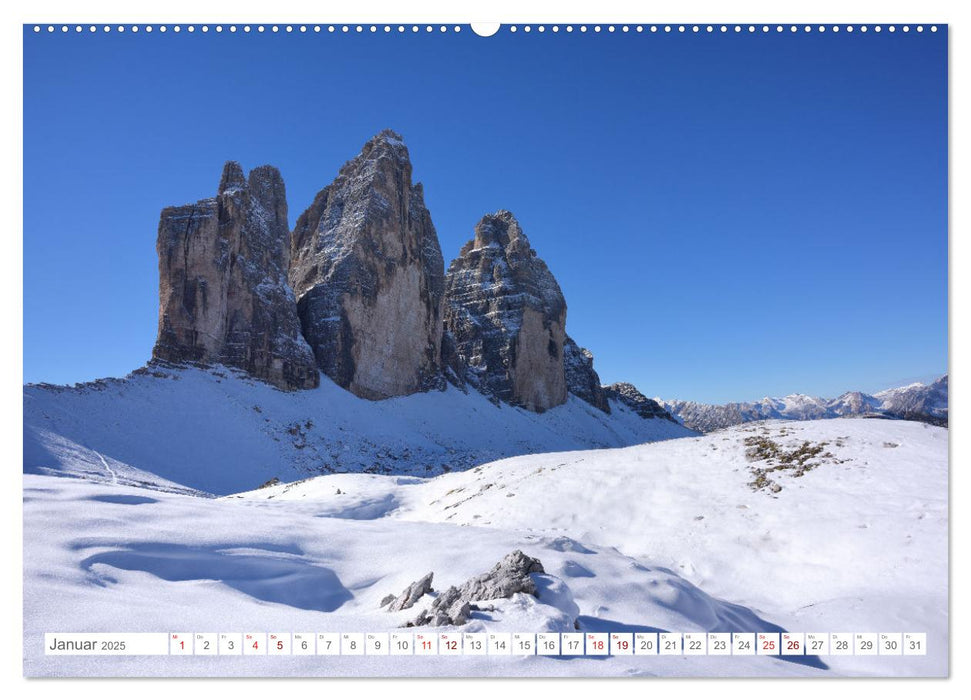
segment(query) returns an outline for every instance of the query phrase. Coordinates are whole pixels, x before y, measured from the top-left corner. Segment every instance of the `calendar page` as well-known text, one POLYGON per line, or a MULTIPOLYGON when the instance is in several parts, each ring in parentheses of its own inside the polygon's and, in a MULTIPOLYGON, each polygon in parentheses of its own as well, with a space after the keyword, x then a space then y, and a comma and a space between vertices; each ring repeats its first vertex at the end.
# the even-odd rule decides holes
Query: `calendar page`
POLYGON ((948 29, 947 23, 640 23, 240 22, 214 15, 211 22, 23 24, 23 674, 28 677, 943 677, 949 675, 948 520, 948 29))

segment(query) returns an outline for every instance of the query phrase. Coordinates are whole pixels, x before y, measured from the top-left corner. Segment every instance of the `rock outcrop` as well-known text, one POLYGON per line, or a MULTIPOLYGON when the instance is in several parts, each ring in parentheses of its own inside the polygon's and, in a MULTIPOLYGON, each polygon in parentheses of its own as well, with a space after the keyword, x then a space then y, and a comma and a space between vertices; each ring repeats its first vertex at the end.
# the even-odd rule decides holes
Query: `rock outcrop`
POLYGON ((619 401, 630 408, 644 419, 662 418, 674 422, 678 422, 658 402, 645 396, 630 383, 622 382, 609 385, 604 388, 607 398, 619 401))
POLYGON ((398 596, 390 596, 390 600, 386 597, 382 602, 382 606, 388 605, 388 612, 395 612, 410 608, 425 595, 432 591, 433 572, 430 572, 420 579, 412 583, 398 596))
POLYGON ((474 238, 463 246, 457 259, 449 266, 445 282, 445 329, 454 338, 456 351, 466 366, 466 379, 482 392, 498 400, 539 412, 564 403, 567 397, 563 352, 565 338, 566 304, 559 286, 544 262, 537 256, 514 216, 507 210, 483 217, 476 226, 474 238))
POLYGON ((567 336, 564 345, 564 364, 566 384, 568 391, 609 415, 610 409, 606 392, 601 385, 599 376, 593 367, 593 355, 588 349, 579 347, 571 337, 567 336))
POLYGON ((476 609, 475 602, 508 598, 519 592, 537 597, 537 587, 530 574, 545 574, 542 562, 517 550, 502 558, 489 572, 471 578, 460 587, 452 586, 436 598, 431 607, 423 611, 408 626, 432 625, 436 627, 447 625, 461 625, 467 623, 472 611, 476 609))
POLYGON ((443 387, 441 356, 444 265, 435 228, 424 202, 422 184, 412 184, 412 169, 407 148, 397 134, 386 129, 366 143, 360 154, 342 167, 335 181, 319 192, 311 206, 299 217, 292 238, 292 259, 289 279, 296 295, 303 334, 312 349, 319 368, 341 386, 366 399, 380 399, 443 387))
POLYGON ((301 335, 294 295, 288 285, 289 235, 285 186, 278 170, 268 165, 253 169, 247 180, 239 163, 226 162, 217 196, 188 205, 163 209, 158 227, 157 249, 159 257, 160 301, 158 336, 153 351, 153 361, 172 363, 220 364, 241 369, 254 377, 286 390, 312 388, 319 385, 319 376, 310 349, 301 335))

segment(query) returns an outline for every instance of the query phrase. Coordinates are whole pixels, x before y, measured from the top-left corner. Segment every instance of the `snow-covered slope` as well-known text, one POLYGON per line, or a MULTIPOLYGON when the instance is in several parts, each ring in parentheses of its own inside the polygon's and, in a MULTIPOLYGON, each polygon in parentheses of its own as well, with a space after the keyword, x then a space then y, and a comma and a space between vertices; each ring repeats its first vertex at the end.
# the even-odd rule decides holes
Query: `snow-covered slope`
POLYGON ((122 379, 104 380, 75 388, 35 385, 24 387, 24 470, 35 473, 62 472, 124 483, 157 483, 161 489, 172 488, 168 481, 219 495, 253 488, 273 478, 288 481, 329 472, 360 472, 429 475, 467 468, 506 456, 550 451, 624 446, 694 434, 669 420, 646 420, 616 401, 609 416, 572 395, 566 404, 539 414, 501 404, 497 406, 475 391, 464 393, 454 388, 375 402, 356 397, 322 376, 320 389, 285 393, 225 368, 216 370, 151 368, 122 379))
POLYGON ((25 475, 25 665, 26 673, 234 675, 944 675, 947 669, 947 431, 921 423, 848 419, 747 425, 714 434, 620 449, 526 455, 428 479, 368 474, 334 474, 215 499, 84 479, 25 475), (485 570, 514 548, 540 559, 548 575, 538 577, 539 595, 495 601, 496 610, 475 613, 466 631, 616 631, 663 630, 926 631, 928 657, 807 657, 798 663, 769 657, 613 657, 607 660, 471 657, 454 661, 432 658, 307 657, 73 659, 39 654, 43 631, 160 631, 389 631, 415 616, 416 609, 387 614, 378 603, 432 570, 437 591, 485 570))
POLYGON ((948 413, 948 375, 928 384, 915 383, 901 388, 887 390, 871 395, 856 391, 847 392, 834 399, 827 399, 800 394, 794 394, 779 398, 766 397, 755 402, 737 402, 720 405, 707 404, 683 400, 654 399, 686 426, 704 433, 748 422, 773 419, 802 420, 848 416, 869 416, 923 421, 936 425, 947 425, 948 413))

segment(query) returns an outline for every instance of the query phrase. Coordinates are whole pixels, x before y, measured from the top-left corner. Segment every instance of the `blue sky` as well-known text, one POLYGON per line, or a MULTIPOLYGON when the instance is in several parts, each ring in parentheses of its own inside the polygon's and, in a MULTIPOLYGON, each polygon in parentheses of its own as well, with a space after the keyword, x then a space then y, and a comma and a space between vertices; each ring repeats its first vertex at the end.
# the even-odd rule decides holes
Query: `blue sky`
POLYGON ((559 281, 568 302, 568 333, 592 351, 603 382, 632 381, 647 395, 720 402, 796 392, 833 396, 846 389, 874 390, 947 371, 947 31, 896 33, 537 34, 434 34, 74 33, 24 30, 24 380, 68 383, 125 374, 150 358, 158 315, 155 239, 160 208, 214 195, 224 160, 279 166, 287 184, 291 223, 371 135, 388 126, 404 135, 448 264, 484 213, 509 208, 559 281))

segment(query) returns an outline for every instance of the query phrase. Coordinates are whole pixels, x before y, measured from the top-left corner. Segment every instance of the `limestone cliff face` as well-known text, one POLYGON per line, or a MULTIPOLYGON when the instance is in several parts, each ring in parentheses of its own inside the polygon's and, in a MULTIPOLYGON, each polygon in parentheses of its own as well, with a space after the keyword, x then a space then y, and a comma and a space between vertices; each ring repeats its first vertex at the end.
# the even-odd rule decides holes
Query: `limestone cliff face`
POLYGON ((564 345, 564 364, 568 391, 609 415, 610 411, 609 404, 605 390, 601 385, 599 376, 593 367, 593 355, 589 350, 580 347, 567 335, 564 345))
POLYGON ((441 355, 444 264, 436 232, 424 203, 422 185, 412 183, 412 169, 407 148, 396 133, 385 130, 366 143, 360 154, 342 167, 336 179, 317 195, 312 205, 299 217, 292 238, 290 282, 295 292, 303 333, 314 353, 318 367, 341 386, 364 398, 379 399, 442 387, 441 355))
POLYGON ((157 239, 160 283, 160 307, 158 336, 153 352, 153 360, 175 363, 223 364, 241 369, 253 376, 285 390, 317 387, 320 380, 310 349, 301 336, 295 301, 287 280, 289 260, 287 206, 284 183, 277 169, 267 165, 252 170, 247 180, 238 162, 227 162, 224 168, 217 196, 188 205, 162 210, 157 239))
POLYGON ((462 248, 459 257, 451 263, 445 280, 445 328, 454 340, 456 353, 465 361, 467 380, 481 391, 500 400, 538 412, 565 403, 567 396, 564 357, 566 304, 559 286, 543 261, 537 256, 514 216, 509 211, 500 211, 482 218, 475 228, 475 237, 462 248))

